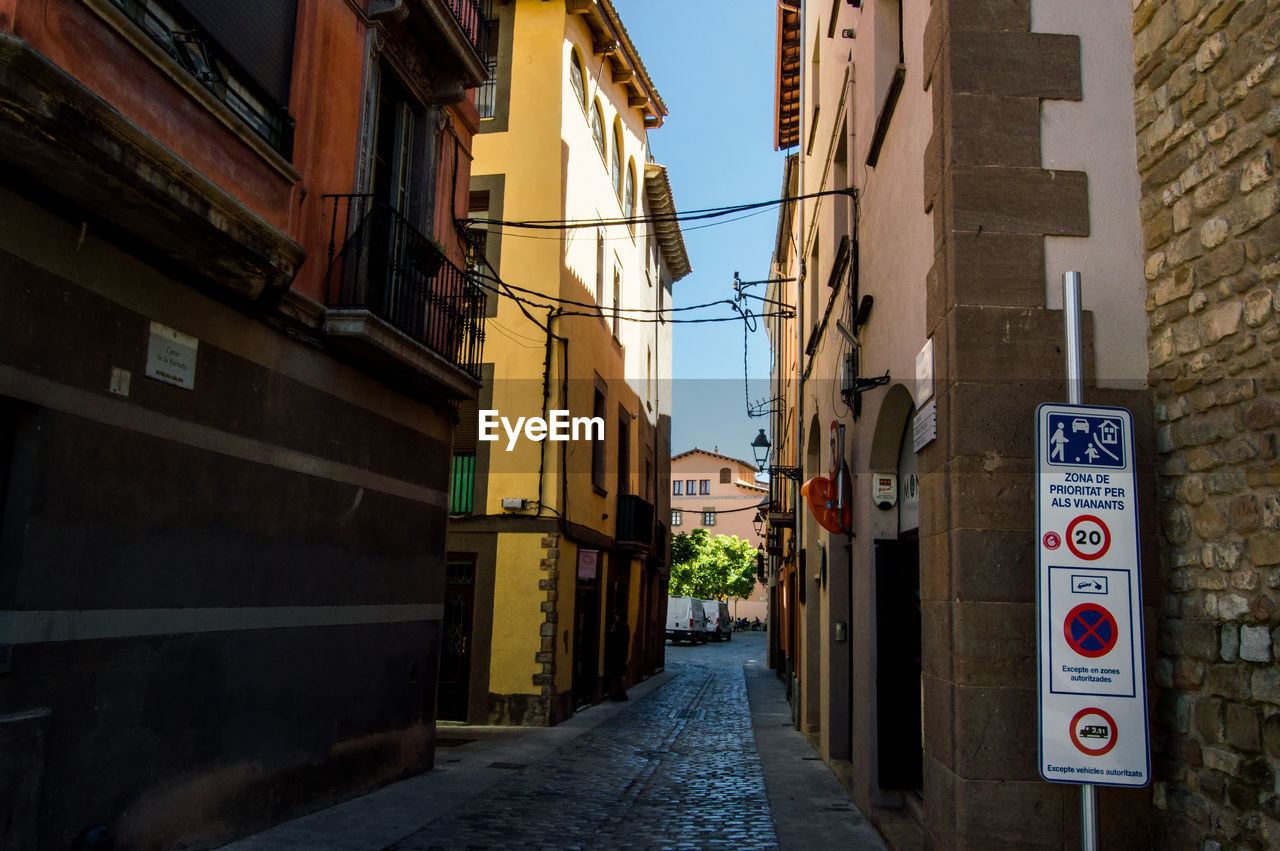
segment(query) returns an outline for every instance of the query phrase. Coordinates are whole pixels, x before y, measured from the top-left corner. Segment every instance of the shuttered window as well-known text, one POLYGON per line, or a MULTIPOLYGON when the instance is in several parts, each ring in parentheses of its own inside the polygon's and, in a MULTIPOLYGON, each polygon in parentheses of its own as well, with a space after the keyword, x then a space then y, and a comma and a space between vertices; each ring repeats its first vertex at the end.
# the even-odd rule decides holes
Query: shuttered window
POLYGON ((471 514, 474 509, 476 466, 476 450, 478 438, 478 400, 465 400, 458 404, 459 420, 454 430, 450 490, 450 513, 456 515, 471 514))
POLYGON ((478 439, 478 400, 464 400, 458 404, 459 420, 454 430, 453 448, 455 452, 475 452, 478 439))

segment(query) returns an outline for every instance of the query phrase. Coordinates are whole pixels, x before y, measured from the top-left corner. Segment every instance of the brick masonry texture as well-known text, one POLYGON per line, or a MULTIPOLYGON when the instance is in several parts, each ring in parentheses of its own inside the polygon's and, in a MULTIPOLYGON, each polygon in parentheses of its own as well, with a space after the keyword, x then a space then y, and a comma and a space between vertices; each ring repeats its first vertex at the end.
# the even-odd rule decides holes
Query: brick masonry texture
POLYGON ((1134 0, 1135 104, 1146 267, 1150 383, 1155 394, 1164 596, 1154 664, 1159 696, 1153 726, 1159 846, 1163 848, 1280 848, 1280 674, 1275 663, 1280 633, 1280 458, 1280 185, 1275 174, 1280 124, 1280 0, 1134 0))

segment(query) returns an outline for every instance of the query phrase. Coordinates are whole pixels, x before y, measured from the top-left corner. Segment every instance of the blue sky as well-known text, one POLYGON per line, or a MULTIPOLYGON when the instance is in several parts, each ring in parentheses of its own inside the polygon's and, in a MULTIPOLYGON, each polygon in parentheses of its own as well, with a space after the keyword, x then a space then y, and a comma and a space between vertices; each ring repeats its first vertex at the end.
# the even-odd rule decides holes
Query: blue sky
MULTIPOLYGON (((664 126, 648 134, 654 158, 668 168, 677 207, 684 210, 766 200, 779 196, 784 156, 772 148, 776 3, 771 0, 613 0, 669 113, 664 126)), ((672 452, 680 452, 696 446, 751 460, 750 442, 767 421, 746 416, 741 322, 675 326, 672 452)), ((731 297, 734 271, 745 280, 765 279, 777 222, 777 207, 768 207, 760 214, 735 222, 694 230, 686 226, 684 237, 694 272, 675 285, 674 302, 677 307, 731 297)), ((750 370, 753 380, 768 378, 768 343, 762 327, 750 339, 750 370)), ((752 384, 753 400, 767 394, 763 379, 752 384)), ((729 309, 719 306, 705 315, 726 315, 729 309)))

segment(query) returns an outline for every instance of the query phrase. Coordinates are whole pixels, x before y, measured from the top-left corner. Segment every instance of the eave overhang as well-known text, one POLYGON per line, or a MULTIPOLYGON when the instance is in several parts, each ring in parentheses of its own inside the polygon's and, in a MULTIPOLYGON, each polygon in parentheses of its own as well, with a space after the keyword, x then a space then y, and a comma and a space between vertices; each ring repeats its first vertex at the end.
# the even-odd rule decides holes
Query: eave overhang
POLYGON ((799 143, 800 123, 800 78, 801 24, 799 0, 779 0, 778 7, 776 58, 775 125, 774 148, 778 150, 794 147, 799 143))
POLYGON ((656 163, 646 163, 644 169, 645 185, 651 217, 656 220, 650 226, 657 236, 664 260, 675 282, 691 273, 691 266, 679 224, 675 219, 677 213, 666 168, 656 163))
POLYGON ((645 128, 660 127, 668 113, 665 104, 656 89, 611 0, 565 0, 567 13, 581 15, 593 35, 593 54, 608 58, 613 81, 622 86, 628 95, 628 105, 643 112, 645 128))

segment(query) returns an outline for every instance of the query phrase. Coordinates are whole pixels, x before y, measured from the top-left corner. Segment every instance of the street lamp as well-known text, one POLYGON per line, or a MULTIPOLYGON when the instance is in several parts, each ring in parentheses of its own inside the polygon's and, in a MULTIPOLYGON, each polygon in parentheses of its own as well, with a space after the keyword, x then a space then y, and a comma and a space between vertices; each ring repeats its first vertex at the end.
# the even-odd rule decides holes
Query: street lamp
POLYGON ((764 516, 758 511, 753 520, 753 527, 757 537, 763 533, 764 525, 764 516))
POLYGON ((761 428, 757 437, 751 442, 754 458, 758 467, 764 469, 768 461, 771 444, 763 428, 761 428))

